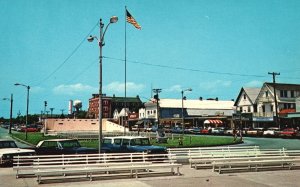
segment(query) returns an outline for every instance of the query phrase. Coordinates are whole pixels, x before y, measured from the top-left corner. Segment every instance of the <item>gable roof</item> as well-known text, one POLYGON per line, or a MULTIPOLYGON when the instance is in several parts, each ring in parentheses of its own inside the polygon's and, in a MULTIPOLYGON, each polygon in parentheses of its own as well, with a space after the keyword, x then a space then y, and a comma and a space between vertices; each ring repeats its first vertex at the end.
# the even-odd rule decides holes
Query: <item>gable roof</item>
POLYGON ((260 92, 261 88, 244 88, 245 92, 249 98, 252 104, 254 104, 260 92))
POLYGON ((261 88, 246 88, 242 87, 238 96, 234 104, 234 106, 237 106, 239 101, 240 101, 240 96, 241 98, 243 93, 244 93, 248 96, 249 100, 252 103, 250 104, 254 104, 261 90, 261 88))
MULTIPOLYGON (((275 83, 277 91, 278 90, 295 90, 300 91, 300 84, 293 84, 279 83, 275 83)), ((265 85, 273 89, 274 83, 265 82, 264 85, 265 85)))

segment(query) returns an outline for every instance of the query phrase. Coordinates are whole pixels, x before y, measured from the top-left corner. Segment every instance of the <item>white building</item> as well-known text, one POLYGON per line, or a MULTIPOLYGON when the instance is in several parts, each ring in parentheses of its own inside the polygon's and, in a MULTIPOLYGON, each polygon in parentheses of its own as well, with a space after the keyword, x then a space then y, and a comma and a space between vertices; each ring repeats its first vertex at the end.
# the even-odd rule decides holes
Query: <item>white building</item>
POLYGON ((230 124, 231 117, 234 112, 234 101, 221 101, 217 99, 213 100, 192 100, 170 99, 160 99, 158 105, 155 101, 145 103, 145 108, 140 110, 139 115, 141 120, 152 120, 153 123, 157 122, 158 116, 160 124, 176 125, 182 123, 182 117, 184 117, 186 127, 187 126, 203 126, 203 122, 207 119, 219 119, 226 124, 230 124), (159 106, 159 113, 157 110, 157 106, 159 106))
MULTIPOLYGON (((269 127, 275 125, 276 117, 276 109, 277 111, 279 125, 287 125, 287 118, 289 113, 295 113, 297 108, 296 102, 300 95, 300 85, 296 84, 290 84, 276 83, 275 86, 275 94, 274 95, 274 83, 264 83, 261 88, 242 88, 234 105, 237 107, 237 113, 239 114, 234 117, 236 119, 241 118, 242 122, 245 127, 269 127), (275 95, 276 94, 277 109, 275 103, 275 95)), ((297 125, 298 122, 294 120, 293 125, 297 125)))

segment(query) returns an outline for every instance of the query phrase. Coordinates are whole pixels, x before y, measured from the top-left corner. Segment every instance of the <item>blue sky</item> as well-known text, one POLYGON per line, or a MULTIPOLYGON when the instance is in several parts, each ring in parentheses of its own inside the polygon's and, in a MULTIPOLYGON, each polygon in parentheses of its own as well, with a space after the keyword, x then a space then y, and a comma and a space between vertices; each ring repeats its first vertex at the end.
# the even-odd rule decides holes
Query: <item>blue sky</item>
MULTIPOLYGON (((137 30, 131 25, 127 23, 127 96, 134 96, 139 95, 144 102, 151 97, 151 88, 162 88, 161 98, 181 98, 181 89, 192 88, 192 92, 187 93, 187 98, 192 99, 217 97, 221 100, 228 100, 236 98, 241 87, 260 87, 263 82, 272 82, 272 77, 267 72, 281 72, 276 81, 283 83, 300 83, 300 65, 299 61, 300 53, 300 1, 296 0, 180 0, 145 0, 141 1, 135 0, 125 1, 106 0, 0 0, 0 27, 1 31, 0 40, 0 98, 8 98, 12 92, 14 96, 14 103, 13 112, 15 117, 19 111, 24 116, 26 112, 26 87, 13 86, 16 82, 31 86, 29 114, 40 113, 44 108, 44 101, 48 101, 48 108, 55 108, 53 113, 61 113, 61 109, 67 111, 69 99, 82 101, 84 110, 88 109, 88 100, 93 93, 97 93, 99 88, 99 48, 96 42, 90 43, 86 41, 87 35, 99 35, 99 19, 102 18, 105 24, 109 23, 109 18, 114 15, 119 17, 119 22, 110 25, 105 36, 105 45, 103 49, 103 83, 103 92, 109 95, 124 96, 124 75, 125 23, 125 6, 141 26, 142 30, 137 30)), ((9 102, 0 100, 0 117, 9 117, 9 102)))

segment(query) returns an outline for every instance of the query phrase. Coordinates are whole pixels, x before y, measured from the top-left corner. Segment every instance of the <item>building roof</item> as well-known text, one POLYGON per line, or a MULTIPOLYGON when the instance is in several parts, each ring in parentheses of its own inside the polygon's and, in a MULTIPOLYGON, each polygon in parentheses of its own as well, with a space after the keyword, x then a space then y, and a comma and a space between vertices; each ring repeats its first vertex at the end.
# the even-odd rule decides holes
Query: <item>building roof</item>
POLYGON ((255 102, 260 92, 261 88, 244 88, 244 90, 247 95, 252 103, 256 103, 255 102))
POLYGON ((252 104, 254 104, 261 90, 261 88, 246 88, 242 87, 236 100, 234 104, 234 106, 238 106, 238 104, 243 93, 244 93, 248 96, 249 100, 252 104))
MULTIPOLYGON (((280 83, 276 83, 275 85, 277 90, 293 90, 297 91, 296 90, 300 91, 300 84, 292 84, 280 83)), ((265 82, 264 84, 272 88, 273 88, 274 83, 265 82)))
MULTIPOLYGON (((223 101, 217 100, 219 101, 213 100, 183 100, 183 106, 184 108, 193 109, 219 109, 232 110, 234 106, 234 101, 223 101)), ((162 108, 182 108, 182 100, 180 99, 160 99, 159 102, 159 106, 162 108)))
MULTIPOLYGON (((142 102, 139 97, 140 96, 132 97, 116 97, 115 95, 111 96, 109 96, 103 95, 102 98, 105 99, 110 99, 114 102, 118 102, 120 103, 125 102, 123 103, 128 102, 128 103, 133 102, 142 103, 142 102)), ((99 94, 93 94, 92 96, 94 97, 90 98, 91 99, 89 100, 94 99, 99 97, 99 94)))

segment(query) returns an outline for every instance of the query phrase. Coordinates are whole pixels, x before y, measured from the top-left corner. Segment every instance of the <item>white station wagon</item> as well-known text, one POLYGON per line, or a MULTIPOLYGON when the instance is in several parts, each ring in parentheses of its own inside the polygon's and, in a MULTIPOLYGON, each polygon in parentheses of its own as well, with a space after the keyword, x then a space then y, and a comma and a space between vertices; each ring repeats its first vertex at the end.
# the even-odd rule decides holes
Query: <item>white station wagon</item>
POLYGON ((23 149, 19 148, 13 140, 7 140, 1 139, 0 142, 0 166, 11 166, 13 161, 13 156, 22 155, 34 155, 35 153, 35 151, 30 149, 23 149))

